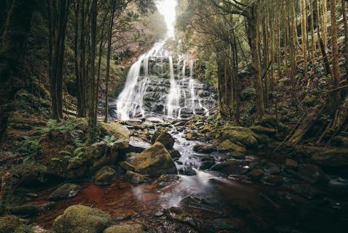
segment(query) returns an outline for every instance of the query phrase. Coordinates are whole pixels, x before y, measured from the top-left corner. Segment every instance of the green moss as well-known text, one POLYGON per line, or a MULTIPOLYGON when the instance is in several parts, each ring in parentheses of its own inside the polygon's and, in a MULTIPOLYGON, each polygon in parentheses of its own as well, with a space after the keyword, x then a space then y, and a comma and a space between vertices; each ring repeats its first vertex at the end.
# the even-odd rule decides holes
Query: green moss
POLYGON ((15 216, 9 215, 5 216, 0 218, 0 233, 31 233, 31 226, 26 224, 25 224, 24 220, 22 220, 19 218, 15 216))

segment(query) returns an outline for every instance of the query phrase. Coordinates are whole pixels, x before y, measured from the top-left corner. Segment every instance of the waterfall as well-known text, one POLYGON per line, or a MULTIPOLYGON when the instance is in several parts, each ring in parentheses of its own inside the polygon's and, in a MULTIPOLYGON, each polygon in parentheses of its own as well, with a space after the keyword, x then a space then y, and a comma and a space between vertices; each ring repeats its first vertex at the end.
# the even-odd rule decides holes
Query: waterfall
POLYGON ((167 114, 169 118, 180 118, 179 112, 180 108, 180 86, 175 79, 174 68, 173 64, 173 60, 172 56, 169 57, 170 77, 170 89, 168 97, 167 110, 167 114))
POLYGON ((148 70, 149 57, 157 55, 164 45, 165 41, 161 41, 163 42, 156 43, 150 51, 145 54, 141 55, 137 61, 132 65, 128 73, 126 83, 124 88, 117 100, 117 118, 126 120, 132 118, 139 116, 137 115, 145 116, 145 111, 143 107, 143 99, 147 88, 149 71, 148 70), (141 69, 142 65, 144 69, 144 75, 142 78, 140 75, 141 69))

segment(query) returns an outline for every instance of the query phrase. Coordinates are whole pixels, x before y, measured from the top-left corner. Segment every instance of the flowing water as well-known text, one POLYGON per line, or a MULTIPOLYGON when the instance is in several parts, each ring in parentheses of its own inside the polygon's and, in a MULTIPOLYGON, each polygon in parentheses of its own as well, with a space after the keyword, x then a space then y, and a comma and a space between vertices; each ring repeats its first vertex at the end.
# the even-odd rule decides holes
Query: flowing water
POLYGON ((125 87, 114 104, 116 107, 116 114, 118 119, 125 120, 135 118, 141 118, 157 116, 167 119, 174 119, 187 118, 195 114, 204 115, 208 115, 210 109, 214 108, 216 101, 216 96, 214 87, 206 83, 199 81, 195 77, 194 66, 194 62, 188 55, 178 55, 164 49, 166 40, 155 44, 151 50, 140 56, 138 60, 132 65, 128 73, 125 87), (186 76, 187 64, 189 64, 189 77, 186 76))

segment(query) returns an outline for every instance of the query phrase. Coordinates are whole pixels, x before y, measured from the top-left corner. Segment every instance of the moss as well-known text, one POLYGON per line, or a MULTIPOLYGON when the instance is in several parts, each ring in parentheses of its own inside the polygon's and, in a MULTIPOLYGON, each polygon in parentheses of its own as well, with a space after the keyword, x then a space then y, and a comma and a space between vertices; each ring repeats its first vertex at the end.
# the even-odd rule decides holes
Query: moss
POLYGON ((246 148, 244 146, 236 144, 237 143, 233 143, 228 139, 225 140, 221 143, 220 143, 218 147, 219 147, 219 150, 226 151, 230 151, 245 152, 246 150, 246 148))
POLYGON ((246 146, 251 148, 255 148, 258 146, 258 142, 254 134, 250 129, 241 127, 225 126, 222 133, 222 138, 223 140, 228 139, 232 142, 238 142, 246 146))
POLYGON ((5 216, 0 218, 0 233, 31 233, 31 226, 26 224, 25 224, 24 220, 21 219, 15 216, 9 215, 5 216))
POLYGON ((131 163, 135 168, 135 171, 139 173, 144 175, 155 176, 159 176, 163 174, 171 174, 176 172, 176 168, 170 154, 164 146, 161 143, 157 142, 154 145, 147 149, 146 149, 140 154, 136 157, 134 159, 131 163))
POLYGON ((56 218, 53 225, 53 230, 57 233, 74 233, 81 232, 96 233, 100 233, 104 231, 108 226, 111 220, 111 216, 105 212, 101 210, 81 205, 74 205, 66 209, 63 214, 56 218))
POLYGON ((118 139, 129 140, 130 134, 129 130, 127 128, 116 122, 108 123, 98 122, 100 123, 98 123, 102 132, 102 134, 113 136, 118 140, 118 139))
POLYGON ((118 225, 112 226, 108 228, 103 232, 106 233, 145 233, 144 228, 142 225, 138 224, 122 224, 118 225))

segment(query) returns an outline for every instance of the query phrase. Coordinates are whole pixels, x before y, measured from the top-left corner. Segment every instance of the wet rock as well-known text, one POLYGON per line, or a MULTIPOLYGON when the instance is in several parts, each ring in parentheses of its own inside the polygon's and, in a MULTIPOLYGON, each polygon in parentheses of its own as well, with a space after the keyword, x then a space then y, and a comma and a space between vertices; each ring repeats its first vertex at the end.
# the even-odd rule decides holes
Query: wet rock
POLYGON ((116 122, 108 123, 98 122, 101 130, 102 130, 103 133, 108 135, 113 136, 118 140, 118 139, 127 140, 129 141, 130 135, 130 133, 128 129, 120 124, 116 122))
POLYGON ((224 127, 222 134, 222 139, 224 140, 229 139, 231 142, 236 143, 238 142, 239 143, 244 145, 249 148, 255 148, 258 146, 258 142, 254 134, 251 130, 247 128, 230 126, 226 125, 228 126, 224 127))
POLYGON ((248 170, 247 168, 243 166, 243 163, 233 160, 227 160, 227 161, 220 163, 217 164, 212 167, 211 170, 216 171, 217 171, 230 175, 239 175, 244 174, 249 171, 248 170))
POLYGON ((242 220, 240 219, 234 218, 236 219, 219 219, 209 220, 205 222, 203 227, 202 231, 207 233, 224 232, 239 232, 239 231, 243 226, 244 224, 242 220))
POLYGON ((188 132, 187 134, 186 132, 185 138, 188 140, 194 140, 198 138, 198 137, 197 133, 193 132, 188 132))
POLYGON ((79 193, 81 189, 79 185, 69 183, 65 183, 67 184, 64 184, 59 187, 52 193, 50 195, 48 198, 49 200, 54 201, 61 200, 74 197, 79 193))
POLYGON ((180 152, 177 150, 173 150, 175 149, 169 151, 171 156, 173 160, 176 160, 180 158, 181 156, 180 152))
POLYGON ((217 149, 212 145, 208 145, 196 144, 195 146, 194 144, 193 151, 200 153, 208 154, 213 152, 217 149))
POLYGON ((222 143, 219 144, 218 149, 219 151, 224 152, 229 151, 244 152, 246 151, 245 147, 239 144, 231 142, 229 139, 224 140, 222 143))
POLYGON ((200 167, 200 170, 207 170, 214 166, 215 165, 215 161, 213 160, 205 160, 207 161, 203 161, 200 167))
POLYGON ((130 164, 134 167, 134 171, 143 175, 154 177, 159 176, 163 174, 176 174, 176 167, 172 159, 170 154, 164 146, 159 142, 157 142, 149 148, 145 150, 140 154, 134 158, 134 159, 130 164))
POLYGON ((327 177, 325 173, 323 172, 321 168, 315 165, 309 164, 300 164, 298 170, 298 175, 301 179, 305 181, 313 184, 314 183, 323 182, 327 181, 327 177))
POLYGON ((283 177, 278 175, 268 175, 264 176, 261 180, 262 183, 268 185, 275 186, 279 185, 283 183, 283 177))
POLYGON ((200 229, 201 228, 203 224, 202 221, 201 221, 183 210, 182 208, 178 207, 171 207, 170 209, 166 210, 165 209, 165 214, 171 219, 182 223, 187 224, 196 229, 200 229))
POLYGON ((145 176, 135 172, 129 171, 128 170, 125 176, 125 179, 129 181, 133 184, 138 184, 145 183, 150 181, 150 179, 145 176))
POLYGON ((260 180, 263 176, 264 175, 264 171, 261 169, 255 169, 247 173, 247 176, 252 180, 260 180))
POLYGON ((175 141, 174 139, 169 133, 162 129, 158 129, 153 136, 151 140, 151 144, 154 144, 155 142, 159 142, 163 144, 167 150, 169 150, 173 149, 173 148, 175 141))
POLYGON ((112 226, 106 229, 103 233, 145 233, 145 230, 143 226, 139 224, 121 224, 113 226, 112 226))
POLYGON ((136 137, 132 137, 130 138, 129 147, 129 152, 133 152, 140 153, 147 148, 148 148, 152 145, 141 138, 136 137))
POLYGON ((27 217, 34 216, 38 214, 43 210, 41 207, 33 205, 23 205, 19 206, 11 206, 7 207, 7 212, 10 214, 23 217, 27 217))
POLYGON ((287 159, 285 163, 285 166, 287 169, 296 170, 298 169, 298 164, 295 160, 289 159, 287 159))
POLYGON ((337 173, 348 174, 347 169, 348 171, 348 150, 345 148, 335 148, 333 149, 325 150, 318 153, 316 153, 312 156, 312 160, 318 165, 327 170, 331 170, 337 173))
POLYGON ((6 215, 8 216, 0 217, 0 232, 3 233, 30 233, 32 232, 31 227, 30 225, 27 225, 26 221, 15 216, 11 215, 6 215))
POLYGON ((103 186, 105 186, 109 185, 115 180, 116 176, 116 172, 113 168, 106 166, 105 166, 98 171, 95 176, 95 184, 103 186))
POLYGON ((280 169, 276 164, 272 163, 266 163, 263 167, 265 171, 269 174, 274 175, 274 174, 278 174, 280 173, 280 169))
POLYGON ((75 205, 71 206, 64 211, 64 213, 56 218, 53 224, 53 229, 55 233, 75 233, 80 232, 97 233, 101 233, 106 229, 109 224, 111 220, 111 216, 107 213, 101 210, 81 205, 75 205))
POLYGON ((179 179, 179 176, 171 174, 166 174, 168 175, 163 175, 156 180, 156 182, 160 187, 164 187, 169 185, 173 183, 175 181, 179 179))

